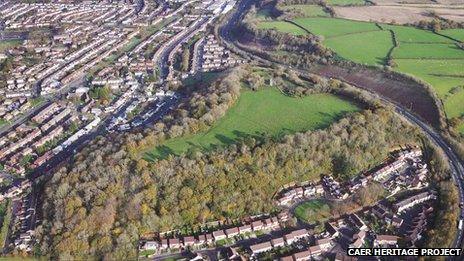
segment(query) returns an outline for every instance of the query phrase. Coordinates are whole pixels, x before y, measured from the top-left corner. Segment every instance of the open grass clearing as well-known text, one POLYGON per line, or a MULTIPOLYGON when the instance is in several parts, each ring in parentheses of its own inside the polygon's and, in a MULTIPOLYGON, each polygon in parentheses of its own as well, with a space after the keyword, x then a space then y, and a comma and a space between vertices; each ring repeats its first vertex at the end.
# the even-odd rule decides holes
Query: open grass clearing
POLYGON ((306 201, 297 206, 294 211, 295 217, 299 219, 308 223, 313 223, 320 222, 331 217, 330 205, 323 200, 319 199, 314 200, 306 201))
POLYGON ((275 88, 270 87, 257 91, 243 90, 241 96, 233 107, 227 112, 225 116, 216 122, 208 131, 169 140, 146 154, 145 159, 150 160, 164 158, 171 154, 179 155, 186 152, 190 149, 196 148, 205 151, 211 150, 218 146, 224 146, 232 144, 244 137, 250 136, 262 137, 263 133, 276 137, 290 133, 325 128, 348 113, 360 110, 354 104, 329 94, 317 94, 299 98, 295 98, 284 95, 275 88))
POLYGON ((348 60, 352 60, 358 63, 373 65, 384 65, 386 62, 386 57, 388 52, 393 46, 390 32, 386 31, 373 31, 357 34, 346 35, 327 39, 325 39, 324 44, 335 51, 340 56, 348 60), (368 45, 364 43, 369 43, 368 45))
POLYGON ((263 29, 274 29, 282 32, 289 33, 296 35, 303 35, 307 34, 306 31, 299 27, 287 22, 283 21, 265 21, 267 22, 263 22, 259 23, 258 28, 263 29))

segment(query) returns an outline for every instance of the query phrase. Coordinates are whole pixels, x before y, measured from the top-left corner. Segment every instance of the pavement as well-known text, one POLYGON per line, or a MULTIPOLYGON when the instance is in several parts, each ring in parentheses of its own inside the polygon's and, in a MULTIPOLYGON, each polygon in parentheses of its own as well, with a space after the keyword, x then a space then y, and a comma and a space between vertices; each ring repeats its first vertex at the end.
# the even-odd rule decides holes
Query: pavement
MULTIPOLYGON (((464 203, 464 171, 463 162, 440 133, 406 108, 404 108, 393 101, 380 97, 383 102, 395 108, 396 113, 412 124, 418 127, 425 134, 427 138, 444 152, 450 165, 453 180, 458 188, 460 200, 460 203, 464 203)), ((238 4, 234 14, 230 18, 226 24, 220 29, 220 36, 225 44, 234 47, 240 54, 250 58, 254 61, 266 64, 277 64, 254 54, 248 52, 240 47, 236 42, 231 31, 236 26, 239 19, 243 17, 246 11, 253 4, 254 0, 241 0, 238 4)), ((456 248, 462 248, 464 231, 459 229, 451 247, 456 248)), ((298 71, 301 73, 308 73, 307 69, 294 68, 291 66, 285 64, 279 63, 281 66, 298 71)), ((464 215, 464 211, 461 207, 460 219, 463 219, 464 215)), ((448 224, 450 225, 457 226, 459 220, 457 220, 455 224, 448 224)), ((461 257, 456 257, 455 260, 462 260, 461 257)))

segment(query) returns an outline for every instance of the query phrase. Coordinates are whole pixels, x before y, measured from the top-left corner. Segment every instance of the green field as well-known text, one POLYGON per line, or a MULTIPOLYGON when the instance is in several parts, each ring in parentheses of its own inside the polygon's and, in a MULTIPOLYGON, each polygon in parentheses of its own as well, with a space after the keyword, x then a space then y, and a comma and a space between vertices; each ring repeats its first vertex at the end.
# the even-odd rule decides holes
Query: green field
POLYGON ((331 18, 299 18, 294 20, 295 23, 301 26, 309 31, 314 34, 323 36, 326 38, 343 35, 350 34, 359 33, 369 31, 377 31, 380 29, 373 23, 353 21, 343 19, 331 18))
POLYGON ((330 211, 330 207, 327 203, 322 200, 316 199, 317 200, 312 200, 305 202, 301 204, 296 207, 294 213, 296 218, 303 221, 310 223, 320 222, 330 217, 331 215, 330 211))
MULTIPOLYGON (((449 118, 464 116, 464 110, 463 93, 453 94, 449 91, 457 86, 464 86, 464 51, 456 46, 456 42, 451 39, 429 31, 406 26, 388 25, 383 24, 380 29, 373 23, 362 22, 331 18, 298 18, 293 21, 313 33, 324 37, 323 43, 334 51, 342 58, 369 65, 384 65, 388 52, 394 43, 389 30, 393 30, 399 42, 399 47, 395 49, 392 54, 396 66, 394 70, 414 76, 432 85, 444 104, 445 112, 449 118)), ((464 35, 464 29, 443 30, 442 33, 461 40, 464 35)), ((297 34, 302 34, 298 29, 297 34)))
POLYGON ((445 110, 447 114, 447 117, 451 118, 458 117, 462 115, 464 99, 464 91, 461 91, 457 93, 452 95, 448 98, 446 100, 444 104, 445 106, 445 110))
POLYGON ((282 32, 291 33, 295 35, 305 35, 306 31, 290 23, 282 21, 265 21, 267 22, 263 22, 259 23, 258 28, 263 29, 274 29, 282 32))
POLYGON ((392 29, 395 33, 397 38, 400 43, 404 42, 411 43, 454 43, 454 41, 445 37, 433 33, 433 32, 412 27, 396 25, 381 25, 385 29, 392 29))
POLYGON ((301 12, 305 17, 328 17, 329 15, 325 12, 321 6, 317 5, 307 5, 301 4, 303 5, 289 5, 282 7, 282 10, 288 10, 292 11, 296 10, 301 12))
POLYGON ((463 68, 464 64, 464 60, 438 60, 416 59, 400 59, 395 62, 399 65, 394 70, 416 76, 432 85, 440 97, 444 97, 454 87, 464 84, 464 78, 462 77, 464 74, 463 68))
POLYGON ((420 44, 402 43, 399 48, 395 49, 393 54, 394 58, 401 58, 424 59, 464 59, 464 50, 460 49, 454 44, 420 44))
POLYGON ((348 60, 352 60, 356 62, 370 65, 381 64, 381 65, 386 63, 386 55, 393 46, 393 42, 391 40, 391 34, 387 31, 373 31, 360 34, 352 34, 329 38, 324 41, 324 44, 330 48, 336 51, 338 55, 348 60), (369 41, 369 46, 364 44, 369 41))
POLYGON ((186 152, 191 148, 197 148, 203 150, 210 150, 217 146, 221 146, 233 144, 242 137, 253 135, 259 136, 263 133, 274 136, 279 136, 288 133, 294 133, 300 131, 319 129, 326 127, 334 121, 342 117, 347 113, 359 110, 356 106, 349 102, 332 95, 326 94, 318 94, 297 98, 286 96, 274 88, 270 87, 257 91, 244 90, 237 102, 226 114, 226 115, 213 125, 208 131, 169 140, 160 146, 146 154, 146 159, 151 160, 163 158, 170 154, 174 154, 178 155, 186 152))
POLYGON ((439 33, 450 37, 454 39, 458 40, 462 42, 464 42, 464 29, 449 29, 445 30, 439 31, 441 32, 439 33))
POLYGON ((329 5, 341 6, 356 5, 364 5, 367 3, 363 0, 326 0, 326 3, 329 5))

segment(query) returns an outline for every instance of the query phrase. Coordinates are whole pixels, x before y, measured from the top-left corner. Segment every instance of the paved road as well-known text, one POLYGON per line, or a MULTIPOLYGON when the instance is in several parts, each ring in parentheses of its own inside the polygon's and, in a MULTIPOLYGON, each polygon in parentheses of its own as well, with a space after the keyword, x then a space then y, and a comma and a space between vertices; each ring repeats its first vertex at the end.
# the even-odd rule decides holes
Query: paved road
MULTIPOLYGON (((404 108, 392 101, 382 98, 381 98, 383 102, 394 107, 397 113, 414 125, 418 126, 429 139, 433 143, 443 150, 450 164, 452 175, 457 187, 459 190, 460 203, 464 203, 464 169, 462 160, 458 156, 457 154, 440 134, 440 133, 431 127, 418 117, 405 108, 404 108)), ((231 31, 236 26, 238 21, 242 18, 246 10, 253 4, 253 0, 242 0, 238 5, 237 9, 226 24, 221 28, 220 35, 225 45, 233 46, 233 49, 257 62, 260 62, 268 65, 274 63, 275 63, 241 49, 239 45, 237 45, 231 31)), ((451 247, 461 248, 463 244, 463 230, 459 230, 457 235, 451 247)), ((299 71, 307 74, 308 70, 293 68, 285 64, 279 63, 279 65, 299 71)), ((464 210, 461 208, 460 219, 464 217, 464 210)), ((450 226, 457 226, 458 219, 455 224, 446 224, 450 226)))

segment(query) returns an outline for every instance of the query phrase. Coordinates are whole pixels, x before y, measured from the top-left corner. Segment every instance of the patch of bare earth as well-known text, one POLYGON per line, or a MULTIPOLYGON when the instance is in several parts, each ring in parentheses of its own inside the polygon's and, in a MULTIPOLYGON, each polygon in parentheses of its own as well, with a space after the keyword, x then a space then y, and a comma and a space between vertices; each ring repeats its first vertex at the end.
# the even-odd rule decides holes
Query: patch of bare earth
POLYGON ((426 91, 418 83, 400 76, 392 76, 372 69, 362 68, 355 68, 349 69, 331 65, 315 67, 311 72, 327 77, 341 80, 351 84, 357 87, 371 91, 409 109, 434 126, 439 126, 439 112, 432 97, 430 97, 426 91))
POLYGON ((364 6, 334 7, 337 16, 343 18, 361 21, 370 21, 391 23, 393 22, 401 24, 414 23, 423 20, 431 20, 432 18, 429 14, 433 11, 438 15, 448 19, 460 22, 464 20, 464 6, 462 2, 458 5, 444 4, 434 4, 426 2, 420 3, 411 2, 411 4, 399 3, 389 0, 384 0, 373 6, 364 6))
POLYGON ((422 20, 431 20, 432 18, 427 16, 427 12, 420 8, 409 8, 398 6, 363 6, 361 7, 334 7, 337 17, 361 21, 370 21, 390 23, 398 23, 402 24, 411 23, 422 20))

